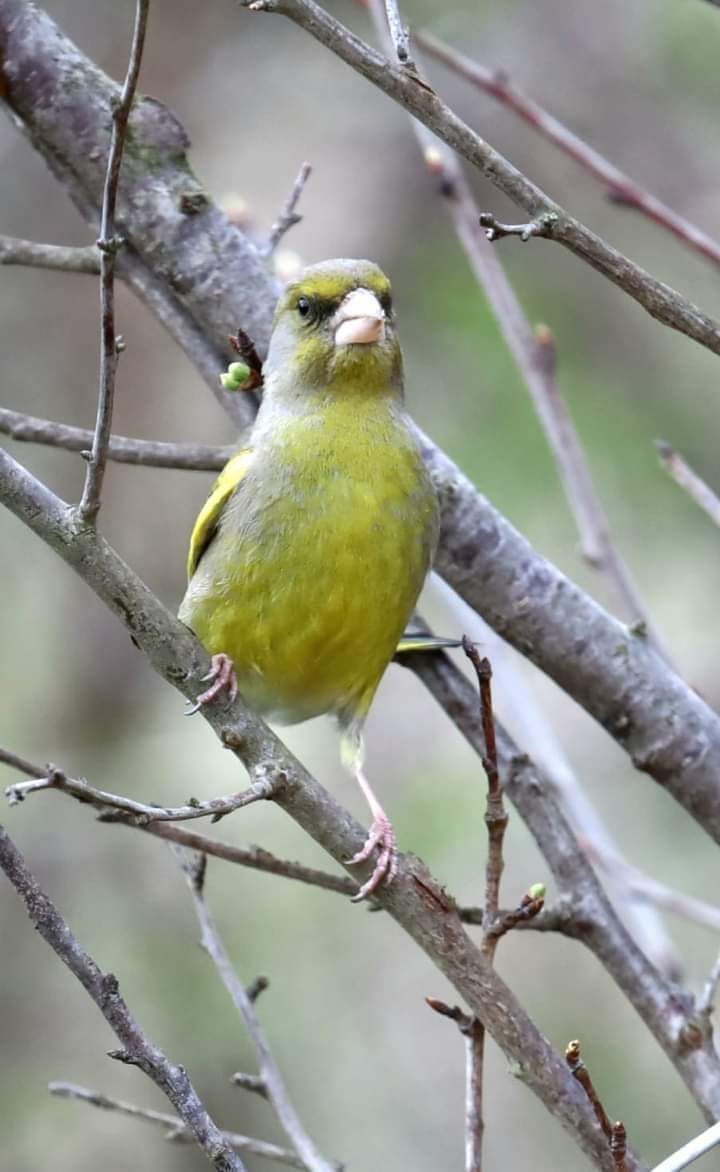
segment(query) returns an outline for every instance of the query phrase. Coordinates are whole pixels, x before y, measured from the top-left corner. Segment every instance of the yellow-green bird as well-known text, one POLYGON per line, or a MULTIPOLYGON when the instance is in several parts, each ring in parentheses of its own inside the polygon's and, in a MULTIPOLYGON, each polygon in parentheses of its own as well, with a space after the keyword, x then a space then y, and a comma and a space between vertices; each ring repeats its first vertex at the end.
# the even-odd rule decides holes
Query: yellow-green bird
POLYGON ((196 708, 213 700, 221 691, 238 692, 259 714, 281 723, 295 723, 324 714, 334 714, 341 730, 343 762, 352 770, 370 805, 373 821, 365 846, 349 862, 362 863, 378 849, 376 869, 355 898, 364 898, 396 873, 397 851, 394 829, 363 774, 362 728, 381 677, 394 656, 431 564, 438 531, 437 500, 403 405, 403 371, 388 278, 373 262, 340 258, 311 266, 285 290, 278 305, 266 361, 262 401, 247 447, 235 454, 221 473, 196 521, 190 544, 187 589, 179 614, 212 655, 211 687, 199 697, 196 708))

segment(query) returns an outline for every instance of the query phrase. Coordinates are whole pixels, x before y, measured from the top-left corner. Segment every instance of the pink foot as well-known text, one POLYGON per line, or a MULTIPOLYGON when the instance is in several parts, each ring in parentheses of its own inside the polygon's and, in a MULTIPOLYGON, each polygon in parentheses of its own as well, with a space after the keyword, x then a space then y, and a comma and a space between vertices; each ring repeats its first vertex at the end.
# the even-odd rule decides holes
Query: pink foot
POLYGON ((364 846, 351 858, 347 861, 350 866, 367 861, 375 849, 379 846, 379 857, 372 874, 356 895, 352 897, 352 902, 359 902, 369 897, 384 883, 389 884, 396 875, 398 866, 398 854, 396 837, 393 827, 386 815, 382 813, 375 818, 364 846))
POLYGON ((196 698, 195 703, 184 713, 189 716, 194 714, 207 704, 211 702, 224 691, 227 690, 230 700, 234 700, 238 693, 238 683, 232 659, 223 653, 212 655, 211 662, 211 670, 201 679, 211 681, 210 686, 196 698))

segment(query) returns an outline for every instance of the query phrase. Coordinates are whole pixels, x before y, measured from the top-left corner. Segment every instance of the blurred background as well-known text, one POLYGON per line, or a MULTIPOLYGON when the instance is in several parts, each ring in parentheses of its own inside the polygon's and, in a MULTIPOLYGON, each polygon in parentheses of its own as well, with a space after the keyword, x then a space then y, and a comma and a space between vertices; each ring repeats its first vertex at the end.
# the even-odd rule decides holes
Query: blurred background
MULTIPOLYGON (((613 600, 602 578, 583 565, 558 477, 524 389, 422 163, 404 113, 282 18, 252 17, 229 1, 154 0, 140 87, 172 107, 192 137, 193 167, 215 198, 242 204, 253 230, 267 231, 305 158, 315 169, 302 201, 303 221, 284 242, 306 262, 343 254, 374 258, 392 275, 406 360, 408 398, 412 413, 538 549, 608 606, 613 600)), ((463 1047, 455 1029, 425 1008, 425 995, 454 998, 436 972, 389 920, 327 893, 211 860, 207 891, 234 961, 246 982, 263 972, 272 982, 258 1006, 293 1097, 322 1151, 356 1170, 434 1172, 462 1167, 463 1047)), ((720 573, 717 532, 658 466, 653 440, 664 436, 717 488, 717 359, 651 320, 627 297, 555 245, 507 241, 498 247, 531 320, 547 322, 557 338, 560 384, 582 435, 615 537, 678 669, 712 704, 720 701, 715 640, 720 573)), ((702 2, 518 0, 514 3, 405 0, 404 14, 513 80, 671 206, 719 237, 717 122, 720 12, 702 2)), ((237 768, 202 721, 185 721, 180 697, 156 678, 120 626, 79 580, 11 516, 0 512, 2 563, 0 744, 118 792, 167 804, 237 789, 237 768)), ((47 794, 1 815, 42 882, 100 964, 118 975, 122 991, 148 1033, 187 1069, 220 1125, 283 1142, 267 1104, 228 1085, 233 1070, 255 1070, 252 1048, 197 940, 195 919, 175 862, 165 845, 124 828, 98 825, 89 811, 47 794)), ((148 1079, 104 1057, 115 1041, 85 994, 33 932, 8 885, 0 888, 0 1123, 4 1166, 16 1172, 97 1168, 188 1171, 206 1166, 199 1151, 165 1143, 158 1129, 47 1095, 48 1080, 66 1079, 164 1111, 169 1108, 148 1079)), ((563 938, 525 933, 503 941, 498 968, 557 1048, 578 1037, 610 1116, 625 1120, 630 1139, 652 1164, 702 1128, 701 1119, 667 1060, 593 958, 563 938)), ((410 673, 392 666, 376 700, 368 730, 369 774, 394 820, 402 847, 420 853, 460 901, 481 903, 485 854, 484 777, 478 761, 410 673)), ((99 330, 97 281, 92 277, 3 268, 0 275, 2 405, 85 427, 94 423, 99 330)), ((533 668, 519 667, 589 795, 629 859, 684 893, 714 898, 718 858, 709 839, 649 780, 635 772, 605 734, 533 668)), ((718 272, 654 225, 609 203, 600 185, 499 106, 432 64, 432 82, 468 122, 583 221, 716 316, 720 313, 718 272)), ((198 377, 153 320, 121 288, 117 323, 128 344, 120 365, 114 429, 122 435, 229 443, 232 428, 198 377)), ((186 540, 211 476, 110 465, 102 516, 105 535, 173 609, 183 593, 186 540)), ((585 1160, 490 1046, 486 1110, 487 1169, 583 1168, 585 1160)), ((6 119, 0 123, 0 232, 79 245, 94 239, 44 165, 6 119)), ((116 79, 124 75, 134 5, 128 0, 57 0, 45 6, 87 53, 116 79)), ((221 822, 221 837, 327 867, 328 861, 281 812, 258 804, 221 822)), ((329 722, 315 722, 286 734, 293 751, 363 820, 363 801, 338 766, 336 734, 329 722)), ((547 871, 519 818, 511 814, 503 904, 512 904, 547 871)), ((10 444, 12 451, 67 499, 78 499, 84 467, 78 455, 10 444)), ((702 927, 667 919, 690 988, 702 987, 719 942, 702 927)), ((508 220, 520 217, 495 190, 473 176, 481 206, 508 220)), ((366 13, 340 0, 327 6, 368 38, 366 13)), ((513 725, 513 697, 498 666, 496 688, 499 713, 513 725)), ((431 597, 428 609, 447 630, 459 622, 431 597)), ((697 1169, 720 1168, 720 1156, 709 1155, 697 1169)))

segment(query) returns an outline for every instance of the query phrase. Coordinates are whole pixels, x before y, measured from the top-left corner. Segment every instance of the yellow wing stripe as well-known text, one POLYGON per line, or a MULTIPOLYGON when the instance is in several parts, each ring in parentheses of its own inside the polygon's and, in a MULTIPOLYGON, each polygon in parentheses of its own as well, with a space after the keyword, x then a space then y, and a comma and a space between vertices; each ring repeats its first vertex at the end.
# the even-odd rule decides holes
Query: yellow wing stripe
POLYGON ((208 497, 197 518, 191 536, 187 562, 188 580, 192 578, 202 555, 210 542, 217 528, 222 511, 228 500, 245 476, 256 454, 252 449, 243 449, 231 458, 220 473, 212 488, 208 497))

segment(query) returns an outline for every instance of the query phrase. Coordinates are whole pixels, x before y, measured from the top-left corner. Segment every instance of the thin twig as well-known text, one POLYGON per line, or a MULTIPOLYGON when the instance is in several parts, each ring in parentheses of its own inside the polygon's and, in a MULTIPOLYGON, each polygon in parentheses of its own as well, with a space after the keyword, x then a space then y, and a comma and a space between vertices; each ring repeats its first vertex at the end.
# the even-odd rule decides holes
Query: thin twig
POLYGON ((481 720, 484 749, 481 758, 487 778, 487 793, 485 819, 488 835, 488 852, 486 870, 484 913, 483 952, 492 963, 499 937, 491 930, 498 914, 501 876, 504 868, 503 845, 508 819, 503 800, 503 788, 499 777, 497 751, 491 687, 492 671, 489 659, 480 656, 474 644, 464 636, 462 646, 475 671, 479 687, 481 720))
POLYGON ((465 1172, 482 1172, 482 1146, 484 1131, 484 1123, 482 1111, 482 1093, 485 1029, 477 1018, 465 1013, 457 1006, 450 1006, 437 998, 427 997, 426 1002, 430 1008, 440 1015, 448 1018, 456 1023, 465 1043, 466 1068, 465 1089, 465 1172))
MULTIPOLYGON (((108 459, 122 463, 142 466, 204 471, 220 470, 236 449, 235 445, 223 446, 164 442, 111 435, 107 452, 108 459)), ((93 441, 93 431, 35 417, 0 407, 0 432, 19 442, 36 443, 76 452, 87 453, 93 441)))
POLYGON ((583 1088, 588 1099, 591 1103, 597 1119, 604 1134, 609 1141, 612 1134, 612 1125, 596 1091, 588 1070, 581 1057, 579 1041, 575 1040, 570 1042, 566 1048, 565 1055, 568 1066, 573 1076, 583 1088))
POLYGON ((110 973, 103 973, 93 959, 82 947, 59 912, 36 882, 22 856, 4 829, 0 825, 0 867, 25 903, 28 915, 41 936, 84 987, 116 1035, 124 1049, 110 1052, 110 1056, 122 1062, 136 1066, 152 1079, 169 1100, 199 1145, 219 1172, 245 1172, 245 1166, 229 1145, 201 1102, 183 1067, 173 1065, 156 1045, 148 1038, 132 1015, 119 991, 116 977, 110 973))
POLYGON ((492 70, 479 64, 425 30, 413 33, 416 44, 431 56, 515 113, 536 131, 585 168, 606 186, 609 197, 620 206, 633 209, 667 230, 693 249, 720 265, 720 244, 710 236, 644 189, 556 118, 512 84, 507 74, 501 70, 492 70))
POLYGON ((398 0, 383 0, 388 27, 393 49, 399 63, 405 66, 410 61, 408 28, 403 21, 399 9, 398 0))
POLYGON ((233 1085, 241 1088, 251 1093, 256 1094, 263 1098, 268 1099, 267 1087, 264 1080, 260 1077, 242 1072, 237 1072, 232 1075, 231 1081, 233 1085))
POLYGON ((695 502, 711 519, 716 525, 720 527, 720 499, 712 489, 700 478, 680 455, 666 441, 657 441, 656 445, 661 462, 677 484, 684 489, 695 502))
POLYGON ((567 500, 574 514, 580 537, 583 556, 592 565, 606 573, 629 622, 634 625, 643 624, 648 637, 658 651, 664 654, 660 640, 649 619, 627 566, 611 540, 608 518, 594 484, 587 459, 569 411, 560 393, 556 378, 557 358, 554 338, 547 326, 537 326, 530 356, 537 369, 537 378, 527 381, 532 399, 559 469, 567 500))
POLYGON ((502 193, 527 213, 533 223, 543 220, 545 233, 551 232, 552 238, 622 289, 656 319, 694 339, 714 352, 720 354, 720 324, 666 284, 658 280, 608 244, 565 210, 476 133, 426 85, 418 85, 416 77, 379 54, 313 0, 240 0, 241 4, 253 11, 277 13, 286 16, 408 111, 488 178, 502 193))
MULTIPOLYGON (((55 1096, 83 1102, 101 1109, 110 1110, 135 1118, 157 1124, 167 1129, 165 1139, 179 1143, 194 1142, 194 1137, 185 1123, 178 1116, 141 1107, 109 1096, 100 1092, 62 1081, 54 1081, 48 1084, 48 1090, 55 1096)), ((221 1134, 225 1143, 234 1150, 277 1162, 304 1170, 305 1166, 294 1152, 274 1144, 233 1132, 223 1130, 221 1134)))
MULTIPOLYGON (((142 827, 158 822, 173 822, 208 817, 213 821, 257 801, 271 799, 283 781, 282 777, 271 769, 255 770, 255 778, 247 789, 234 794, 203 801, 192 799, 184 806, 172 807, 146 804, 90 786, 84 779, 68 778, 63 771, 51 764, 36 773, 32 780, 16 783, 7 787, 5 793, 10 805, 15 805, 34 793, 46 790, 58 790, 99 809, 101 821, 121 822, 142 827)), ((3 751, 2 758, 10 764, 3 751)))
POLYGON ((679 1172, 708 1152, 720 1144, 720 1121, 686 1144, 655 1167, 651 1172, 679 1172))
POLYGON ((302 216, 296 211, 297 206, 307 182, 312 172, 312 167, 310 163, 304 161, 296 178, 289 196, 278 217, 272 226, 263 252, 264 256, 271 256, 286 233, 302 220, 302 216))
POLYGON ((150 0, 137 0, 134 30, 128 69, 119 102, 113 110, 112 133, 102 203, 100 234, 97 243, 100 255, 101 323, 100 384, 95 432, 81 500, 78 509, 78 518, 82 524, 93 524, 100 508, 101 495, 111 431, 116 371, 119 350, 115 329, 114 296, 115 257, 121 242, 116 235, 115 213, 122 155, 142 58, 150 0))
POLYGON ((611 1135, 609 1144, 610 1150, 615 1166, 616 1172, 627 1172, 628 1166, 626 1158, 627 1154, 627 1138, 625 1126, 621 1121, 617 1121, 612 1126, 611 1135))
POLYGON ((0 265, 13 265, 97 275, 100 271, 100 258, 96 246, 74 247, 41 243, 0 235, 0 265))
POLYGON ((204 892, 205 856, 185 852, 181 863, 192 897, 201 930, 201 944, 214 964, 221 979, 243 1021, 256 1050, 260 1075, 266 1088, 268 1097, 287 1136, 308 1172, 337 1172, 337 1166, 323 1158, 306 1132, 290 1100, 280 1071, 271 1052, 252 1001, 233 967, 213 918, 206 903, 204 892))
MULTIPOLYGON (((463 650, 475 670, 479 687, 481 720, 484 750, 481 757, 487 780, 487 792, 485 818, 488 836, 488 849, 485 877, 485 894, 481 951, 489 963, 493 963, 500 935, 493 931, 498 917, 501 878, 504 866, 503 845, 508 819, 503 800, 503 790, 499 775, 491 683, 492 671, 489 660, 480 656, 474 644, 464 636, 462 642, 463 650)), ((476 1017, 463 1032, 466 1044, 465 1154, 466 1158, 466 1172, 482 1172, 482 1147, 484 1128, 483 1099, 483 1075, 485 1040, 485 1027, 476 1017)))
POLYGON ((698 997, 696 1005, 698 1015, 709 1022, 715 1007, 715 1001, 720 981, 720 952, 713 965, 708 979, 700 996, 698 997))

